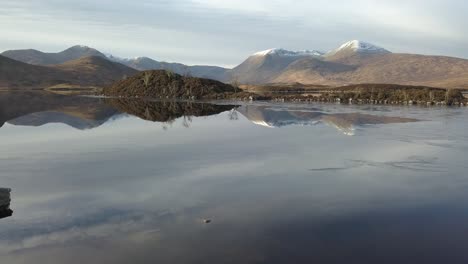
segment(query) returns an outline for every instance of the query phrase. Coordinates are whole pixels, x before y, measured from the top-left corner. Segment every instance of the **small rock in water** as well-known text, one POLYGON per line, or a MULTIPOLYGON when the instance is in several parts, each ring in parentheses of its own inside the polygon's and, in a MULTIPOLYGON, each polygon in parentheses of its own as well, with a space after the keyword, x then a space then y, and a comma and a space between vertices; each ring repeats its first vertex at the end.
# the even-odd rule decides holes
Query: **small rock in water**
POLYGON ((204 218, 203 223, 208 224, 212 222, 212 220, 210 219, 205 219, 204 218))

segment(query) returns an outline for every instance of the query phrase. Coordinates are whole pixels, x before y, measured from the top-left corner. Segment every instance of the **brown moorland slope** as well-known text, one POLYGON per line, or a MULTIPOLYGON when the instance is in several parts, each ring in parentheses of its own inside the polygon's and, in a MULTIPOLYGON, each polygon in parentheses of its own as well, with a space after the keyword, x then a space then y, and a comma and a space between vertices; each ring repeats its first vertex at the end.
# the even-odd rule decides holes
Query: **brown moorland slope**
POLYGON ((335 67, 330 67, 325 70, 317 70, 315 59, 304 59, 300 62, 293 63, 286 68, 284 72, 277 76, 272 76, 272 82, 286 83, 293 82, 298 82, 306 84, 339 85, 366 83, 382 83, 408 85, 417 85, 450 88, 463 88, 468 89, 468 60, 450 57, 387 53, 389 54, 378 54, 367 56, 362 56, 358 54, 343 58, 327 61, 335 64, 335 67), (296 63, 301 63, 302 67, 298 67, 296 63), (341 70, 334 70, 337 68, 341 70))
POLYGON ((87 57, 52 66, 56 69, 61 70, 70 74, 80 83, 85 83, 89 85, 96 85, 98 86, 110 84, 118 80, 124 79, 138 73, 138 71, 122 64, 110 61, 100 56, 90 56, 92 57, 87 57))
POLYGON ((138 71, 118 63, 111 62, 101 57, 88 57, 69 62, 62 64, 47 66, 41 66, 33 65, 13 60, 4 56, 0 56, 0 87, 12 89, 31 88, 46 88, 51 86, 60 85, 97 86, 104 86, 126 77, 136 74, 138 71))

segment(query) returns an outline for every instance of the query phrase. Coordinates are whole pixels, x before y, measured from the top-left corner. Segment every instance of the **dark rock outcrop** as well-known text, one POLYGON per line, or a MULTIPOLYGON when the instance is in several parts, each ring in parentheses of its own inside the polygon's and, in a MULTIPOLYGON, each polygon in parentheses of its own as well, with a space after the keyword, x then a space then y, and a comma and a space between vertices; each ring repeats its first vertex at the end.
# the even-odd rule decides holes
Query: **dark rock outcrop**
POLYGON ((137 97, 166 98, 204 99, 243 99, 250 98, 255 99, 256 95, 251 93, 243 92, 240 88, 214 80, 208 79, 184 76, 169 71, 161 70, 154 70, 152 71, 146 71, 131 77, 125 80, 120 81, 111 86, 104 88, 103 94, 107 96, 137 97))

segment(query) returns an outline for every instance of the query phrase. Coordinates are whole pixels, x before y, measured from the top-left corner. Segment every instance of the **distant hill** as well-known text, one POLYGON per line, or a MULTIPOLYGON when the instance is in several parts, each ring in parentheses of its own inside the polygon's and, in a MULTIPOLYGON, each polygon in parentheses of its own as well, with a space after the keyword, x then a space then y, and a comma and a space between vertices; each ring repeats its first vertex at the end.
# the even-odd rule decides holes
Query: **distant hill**
POLYGON ((130 59, 124 59, 108 55, 108 58, 113 61, 121 63, 130 67, 141 71, 152 70, 167 70, 181 75, 212 79, 218 80, 222 80, 226 79, 226 73, 228 69, 220 67, 214 66, 202 66, 204 65, 189 66, 179 63, 160 62, 147 57, 141 57, 130 59))
POLYGON ((52 67, 71 74, 76 82, 82 84, 95 85, 100 86, 112 84, 113 82, 130 77, 138 73, 138 71, 122 64, 110 61, 103 57, 97 56, 90 57, 87 57, 67 62, 63 64, 55 65, 52 67))
POLYGON ((105 55, 97 50, 86 46, 77 45, 69 48, 63 51, 56 53, 47 53, 32 49, 20 50, 11 50, 3 52, 1 55, 18 61, 30 64, 37 65, 47 65, 60 64, 85 57, 96 56, 105 58, 105 55))
POLYGON ((146 57, 139 57, 130 59, 117 57, 112 55, 107 55, 93 48, 81 45, 77 45, 60 52, 54 53, 48 53, 32 49, 16 50, 11 50, 1 53, 1 55, 24 63, 36 65, 50 65, 61 64, 87 57, 98 57, 107 58, 108 60, 122 64, 139 71, 152 70, 168 70, 181 75, 187 75, 195 77, 219 80, 226 80, 226 72, 230 69, 214 66, 210 66, 200 65, 190 66, 179 63, 172 63, 159 61, 146 57))
POLYGON ((317 84, 337 86, 350 84, 371 83, 381 83, 407 85, 417 85, 452 88, 468 88, 468 60, 450 57, 387 53, 383 54, 361 54, 357 53, 344 57, 337 57, 326 58, 320 63, 327 64, 325 68, 317 69, 317 62, 307 59, 290 64, 281 74, 271 76, 270 82, 287 83, 294 82, 298 82, 306 84, 317 84))
POLYGON ((44 88, 57 85, 99 86, 104 86, 132 75, 136 74, 138 71, 121 64, 109 61, 104 58, 99 56, 87 57, 72 61, 63 64, 47 66, 43 66, 33 65, 21 62, 2 56, 0 56, 0 88, 44 88))
POLYGON ((45 85, 51 85, 58 84, 64 81, 64 72, 58 69, 41 66, 32 65, 14 60, 0 55, 0 87, 12 88, 21 87, 37 87, 45 85))
POLYGON ((315 58, 318 56, 306 54, 299 54, 291 55, 283 53, 265 51, 256 53, 249 57, 242 63, 227 73, 228 76, 226 81, 239 82, 252 84, 265 83, 271 82, 273 76, 279 75, 292 63, 302 58, 315 58))

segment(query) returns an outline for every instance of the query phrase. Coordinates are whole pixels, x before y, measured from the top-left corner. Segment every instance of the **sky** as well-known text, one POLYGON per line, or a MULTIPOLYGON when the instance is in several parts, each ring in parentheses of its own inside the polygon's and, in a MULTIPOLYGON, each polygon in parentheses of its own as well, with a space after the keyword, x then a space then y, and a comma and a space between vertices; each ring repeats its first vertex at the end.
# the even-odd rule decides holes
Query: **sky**
POLYGON ((160 61, 179 62, 188 64, 215 65, 231 67, 237 65, 254 52, 272 48, 283 48, 291 50, 314 50, 329 51, 350 40, 358 39, 378 45, 395 52, 454 56, 468 58, 468 35, 466 31, 468 24, 465 13, 468 9, 468 1, 460 0, 266 0, 76 0, 0 0, 0 50, 32 48, 47 52, 57 52, 74 45, 85 45, 116 56, 127 57, 147 56, 160 61))

